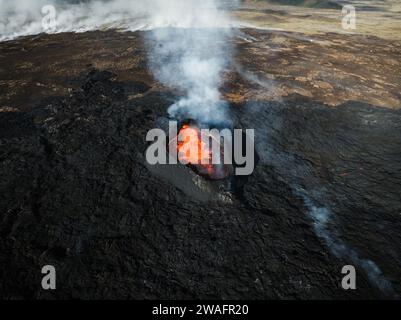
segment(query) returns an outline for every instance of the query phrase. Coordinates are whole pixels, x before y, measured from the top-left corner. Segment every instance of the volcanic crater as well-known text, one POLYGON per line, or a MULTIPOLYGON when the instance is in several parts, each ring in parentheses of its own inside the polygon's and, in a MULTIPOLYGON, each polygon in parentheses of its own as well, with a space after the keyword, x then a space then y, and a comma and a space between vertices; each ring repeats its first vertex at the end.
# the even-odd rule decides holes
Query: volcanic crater
POLYGON ((0 43, 1 66, 0 99, 0 264, 0 290, 2 298, 64 298, 210 299, 323 298, 355 299, 366 298, 395 298, 401 291, 401 235, 401 124, 400 79, 401 43, 368 36, 315 35, 311 41, 297 33, 243 29, 232 40, 241 69, 231 65, 226 71, 221 91, 229 103, 229 112, 235 128, 254 128, 257 159, 254 173, 246 177, 230 177, 215 181, 203 177, 187 166, 149 165, 145 159, 147 130, 162 126, 167 120, 168 109, 181 93, 157 82, 148 70, 144 32, 118 32, 114 31, 41 35, 0 43), (315 213, 318 208, 334 216, 322 230, 333 240, 346 245, 358 258, 349 253, 338 254, 318 231, 315 213), (39 289, 41 267, 47 264, 56 265, 58 291, 48 292, 39 289), (342 266, 358 262, 358 291, 345 291, 341 288, 342 266), (380 271, 372 276, 364 261, 373 261, 380 271), (374 278, 384 277, 392 288, 383 288, 374 278), (340 62, 339 56, 350 55, 353 61, 340 62))

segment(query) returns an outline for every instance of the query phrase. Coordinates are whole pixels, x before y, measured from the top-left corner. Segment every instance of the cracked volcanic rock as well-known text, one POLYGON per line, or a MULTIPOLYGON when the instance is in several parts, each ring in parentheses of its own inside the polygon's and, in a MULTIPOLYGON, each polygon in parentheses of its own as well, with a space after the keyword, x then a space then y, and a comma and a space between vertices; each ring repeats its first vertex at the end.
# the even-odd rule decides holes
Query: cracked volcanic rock
MULTIPOLYGON (((360 102, 339 103, 336 108, 323 103, 319 97, 304 96, 291 92, 277 100, 245 98, 231 101, 230 112, 237 128, 256 128, 256 149, 259 159, 254 173, 248 178, 231 178, 226 184, 225 196, 217 197, 213 183, 198 177, 187 167, 150 168, 144 156, 147 145, 145 137, 148 130, 157 126, 177 96, 176 92, 160 87, 144 70, 140 62, 124 70, 134 48, 128 54, 122 53, 111 67, 96 61, 96 69, 87 65, 88 58, 77 59, 67 75, 48 73, 58 86, 51 95, 48 87, 27 97, 20 93, 0 100, 9 107, 0 111, 0 265, 0 293, 2 298, 249 298, 377 298, 388 297, 370 281, 367 274, 358 266, 358 291, 352 292, 341 290, 341 266, 351 263, 344 257, 337 257, 315 231, 309 208, 299 190, 303 190, 319 205, 330 209, 336 218, 328 227, 328 232, 334 232, 364 259, 372 260, 378 265, 396 293, 401 291, 400 251, 401 207, 400 199, 401 181, 401 111, 360 102), (40 289, 41 266, 51 264, 57 267, 57 291, 47 292, 40 289)), ((33 61, 45 52, 52 36, 42 36, 34 45, 29 38, 1 45, 3 55, 23 49, 29 50, 33 61)), ((85 35, 69 35, 82 41, 73 51, 88 45, 91 36, 109 37, 108 33, 89 33, 85 35)), ((103 40, 106 48, 122 41, 126 35, 118 34, 111 42, 103 40)), ((27 89, 35 81, 28 72, 27 89)), ((138 54, 133 60, 142 61, 138 54)))

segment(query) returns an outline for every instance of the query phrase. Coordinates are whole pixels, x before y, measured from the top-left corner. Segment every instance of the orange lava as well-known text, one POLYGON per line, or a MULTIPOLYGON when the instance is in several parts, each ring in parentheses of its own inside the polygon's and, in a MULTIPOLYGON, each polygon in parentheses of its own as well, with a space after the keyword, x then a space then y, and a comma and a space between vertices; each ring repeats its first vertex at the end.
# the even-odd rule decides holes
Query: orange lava
POLYGON ((177 144, 178 154, 178 159, 181 163, 186 164, 201 166, 203 170, 201 170, 213 175, 214 168, 212 164, 212 155, 211 151, 208 147, 208 144, 203 141, 202 139, 200 130, 196 126, 192 126, 185 124, 180 130, 178 134, 177 144))

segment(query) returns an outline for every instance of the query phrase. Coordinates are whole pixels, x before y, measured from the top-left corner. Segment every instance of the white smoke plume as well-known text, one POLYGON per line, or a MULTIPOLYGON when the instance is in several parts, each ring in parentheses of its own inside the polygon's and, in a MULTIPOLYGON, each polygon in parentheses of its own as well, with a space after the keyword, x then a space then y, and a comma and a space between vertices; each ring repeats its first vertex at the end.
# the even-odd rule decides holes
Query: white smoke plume
MULTIPOLYGON (((219 26, 223 23, 218 8, 224 2, 217 0, 206 0, 202 1, 186 0, 73 0, 0 0, 0 41, 9 40, 22 36, 35 35, 44 32, 42 22, 45 17, 42 8, 48 5, 54 6, 56 10, 56 27, 53 33, 66 32, 82 32, 101 29, 118 28, 131 31, 140 30, 147 30, 160 27, 189 27, 197 25, 210 26, 219 26), (207 15, 203 14, 195 18, 205 7, 209 7, 207 15)), ((230 3, 238 3, 234 0, 230 3)))
POLYGON ((297 188, 297 192, 302 196, 305 204, 308 208, 309 212, 308 212, 313 222, 314 231, 325 243, 336 257, 342 259, 348 259, 356 265, 361 267, 366 273, 371 283, 372 283, 385 294, 390 297, 395 297, 396 295, 394 290, 390 281, 387 280, 376 263, 371 260, 361 258, 356 250, 342 240, 337 230, 335 229, 330 230, 329 225, 335 223, 335 218, 334 213, 330 210, 328 208, 316 205, 312 199, 310 198, 305 190, 297 188))
MULTIPOLYGON (((221 8, 226 5, 228 1, 214 0, 91 0, 86 1, 38 0, 0 0, 0 41, 10 40, 22 36, 33 35, 41 33, 80 32, 113 28, 132 31, 141 30, 153 30, 148 39, 151 46, 150 59, 150 66, 156 78, 164 84, 183 91, 183 98, 173 105, 169 111, 172 116, 185 116, 203 122, 221 122, 227 119, 225 112, 225 103, 220 100, 219 87, 222 71, 230 56, 230 51, 227 47, 227 39, 232 22, 221 8), (50 13, 41 11, 45 5, 52 5, 56 9, 55 24, 51 30, 44 30, 43 24, 48 21, 50 13)), ((233 0, 228 3, 233 6, 240 1, 233 0)))
POLYGON ((212 0, 174 0, 168 2, 168 6, 164 2, 154 23, 159 26, 161 21, 167 22, 167 28, 158 28, 153 30, 149 39, 152 50, 150 58, 150 65, 156 77, 164 84, 175 87, 184 92, 183 98, 176 102, 169 110, 170 115, 174 117, 189 118, 209 124, 226 122, 226 103, 220 99, 219 90, 221 75, 225 65, 229 60, 231 51, 227 44, 230 33, 230 21, 218 7, 218 1, 212 0))
POLYGON ((56 15, 56 26, 52 33, 67 32, 81 32, 108 27, 124 27, 127 19, 135 15, 139 16, 141 11, 130 7, 131 1, 126 2, 117 0, 104 2, 100 1, 79 2, 75 1, 45 0, 14 0, 0 0, 0 40, 11 40, 21 36, 35 35, 41 33, 50 31, 44 29, 42 21, 47 18, 45 13, 42 12, 42 8, 47 5, 54 6, 56 15))

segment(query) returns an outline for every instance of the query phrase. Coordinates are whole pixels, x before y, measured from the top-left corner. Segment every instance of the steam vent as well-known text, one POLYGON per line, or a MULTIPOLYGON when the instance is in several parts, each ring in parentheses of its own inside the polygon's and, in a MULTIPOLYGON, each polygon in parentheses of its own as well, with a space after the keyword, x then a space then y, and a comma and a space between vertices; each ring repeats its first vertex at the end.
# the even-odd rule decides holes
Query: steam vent
MULTIPOLYGON (((5 300, 127 299, 140 300, 174 300, 171 306, 187 306, 184 319, 194 307, 187 300, 212 300, 221 305, 220 300, 239 300, 241 315, 257 310, 250 300, 362 300, 401 299, 401 8, 399 0, 229 1, 210 0, 60 1, 0 1, 0 299, 5 300)), ((145 313, 182 312, 159 303, 145 313)))

